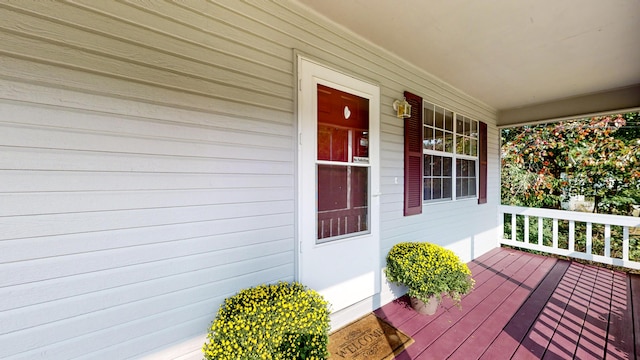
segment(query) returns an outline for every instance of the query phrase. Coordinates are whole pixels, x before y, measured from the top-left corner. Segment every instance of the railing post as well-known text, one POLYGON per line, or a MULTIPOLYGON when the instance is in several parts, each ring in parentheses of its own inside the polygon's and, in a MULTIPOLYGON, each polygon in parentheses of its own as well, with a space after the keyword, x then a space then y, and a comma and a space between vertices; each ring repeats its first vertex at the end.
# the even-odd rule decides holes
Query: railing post
POLYGON ((513 213, 510 215, 512 216, 511 220, 512 226, 512 230, 511 239, 512 241, 516 241, 517 240, 516 235, 516 225, 517 227, 516 220, 516 215, 517 214, 513 213))
POLYGON ((526 215, 524 217, 524 241, 525 243, 529 243, 529 217, 530 216, 526 215))

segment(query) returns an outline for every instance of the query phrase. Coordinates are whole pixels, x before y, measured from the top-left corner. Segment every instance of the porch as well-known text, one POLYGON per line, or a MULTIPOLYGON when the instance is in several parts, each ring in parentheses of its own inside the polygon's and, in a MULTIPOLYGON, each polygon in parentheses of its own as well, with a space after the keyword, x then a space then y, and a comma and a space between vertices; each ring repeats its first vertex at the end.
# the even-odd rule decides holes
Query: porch
POLYGON ((446 299, 434 316, 421 316, 409 308, 406 298, 401 298, 376 310, 376 314, 414 338, 415 342, 396 359, 572 359, 636 359, 640 354, 640 305, 640 275, 631 275, 603 268, 505 248, 497 248, 469 263, 476 284, 474 290, 462 300, 461 310, 446 299))

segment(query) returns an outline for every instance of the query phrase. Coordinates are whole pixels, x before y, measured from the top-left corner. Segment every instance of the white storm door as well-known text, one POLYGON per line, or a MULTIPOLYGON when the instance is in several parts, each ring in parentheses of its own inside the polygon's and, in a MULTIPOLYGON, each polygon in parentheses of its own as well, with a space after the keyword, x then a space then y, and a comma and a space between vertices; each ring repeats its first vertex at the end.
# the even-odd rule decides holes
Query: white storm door
POLYGON ((380 292, 379 191, 379 87, 324 67, 303 58, 298 58, 299 88, 299 154, 298 163, 299 197, 298 222, 299 250, 298 264, 300 282, 321 293, 331 304, 332 311, 338 311, 380 292))

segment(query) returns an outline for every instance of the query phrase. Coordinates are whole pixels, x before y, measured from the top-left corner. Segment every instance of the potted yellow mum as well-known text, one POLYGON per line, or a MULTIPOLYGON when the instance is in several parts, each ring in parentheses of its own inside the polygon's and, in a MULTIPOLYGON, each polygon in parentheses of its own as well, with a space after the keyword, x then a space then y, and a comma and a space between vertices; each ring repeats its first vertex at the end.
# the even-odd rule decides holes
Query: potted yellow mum
POLYGON ((424 242, 402 242, 392 247, 386 258, 387 265, 385 272, 387 279, 391 282, 407 286, 412 305, 419 313, 431 315, 435 312, 443 295, 448 295, 459 305, 462 296, 470 292, 475 282, 467 265, 460 260, 452 251, 435 244, 424 242))
POLYGON ((316 360, 327 359, 328 333, 330 326, 330 312, 329 305, 320 294, 297 282, 280 282, 276 284, 262 285, 242 290, 234 296, 227 298, 221 306, 209 330, 208 341, 202 348, 205 360, 267 359, 276 360, 301 359, 316 360))

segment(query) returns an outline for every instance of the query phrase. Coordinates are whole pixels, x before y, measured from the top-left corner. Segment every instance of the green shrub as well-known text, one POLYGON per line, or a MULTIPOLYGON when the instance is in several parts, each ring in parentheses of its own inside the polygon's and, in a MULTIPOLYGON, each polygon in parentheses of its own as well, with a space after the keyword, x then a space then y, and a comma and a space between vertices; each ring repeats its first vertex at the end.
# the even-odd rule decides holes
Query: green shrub
POLYGON ((424 242, 405 242, 394 245, 387 256, 385 273, 389 281, 407 286, 408 290, 408 295, 427 302, 431 296, 435 296, 440 300, 443 294, 450 296, 455 302, 459 304, 461 296, 470 292, 474 284, 470 271, 467 265, 460 260, 455 253, 438 245, 424 242))
POLYGON ((243 290, 225 301, 221 306, 209 330, 208 341, 203 347, 205 359, 217 360, 228 359, 287 359, 325 359, 328 355, 327 351, 329 324, 329 313, 328 303, 316 292, 298 283, 289 283, 281 282, 277 284, 259 286, 243 290))

